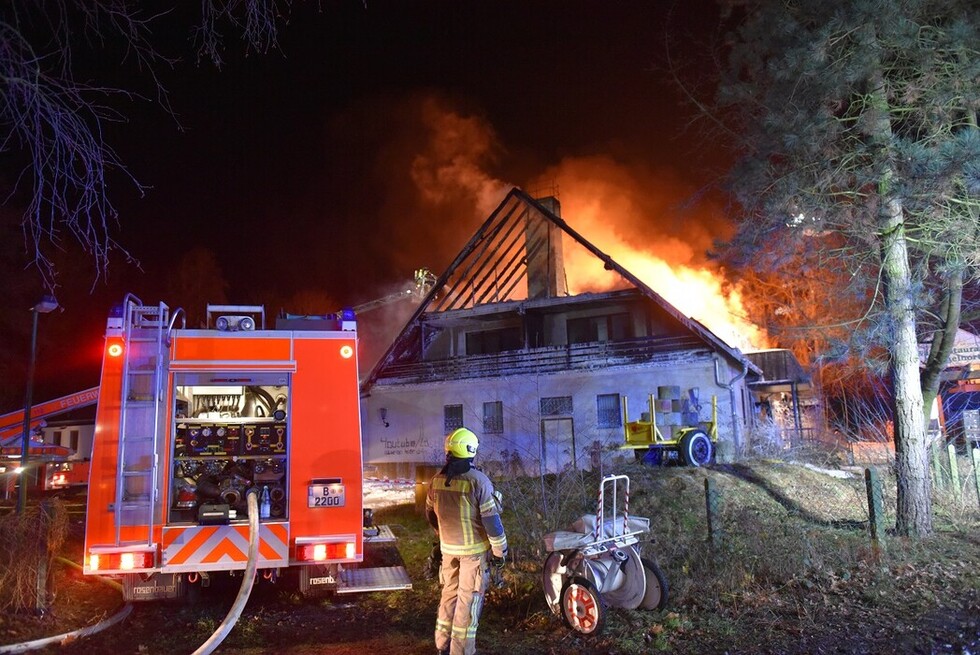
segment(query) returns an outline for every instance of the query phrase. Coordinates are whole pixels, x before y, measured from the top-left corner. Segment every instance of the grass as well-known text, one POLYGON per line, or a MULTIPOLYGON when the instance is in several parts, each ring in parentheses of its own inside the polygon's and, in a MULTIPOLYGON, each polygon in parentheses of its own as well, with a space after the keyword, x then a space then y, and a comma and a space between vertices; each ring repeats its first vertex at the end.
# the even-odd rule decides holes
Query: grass
MULTIPOLYGON (((544 534, 567 526, 581 514, 593 511, 600 477, 588 472, 498 482, 504 497, 504 521, 515 559, 506 567, 504 587, 490 589, 478 638, 480 653, 515 655, 569 653, 630 655, 649 652, 782 653, 840 652, 842 634, 853 652, 930 652, 947 644, 973 648, 980 637, 980 511, 969 470, 962 466, 960 494, 941 487, 934 496, 935 535, 914 541, 888 534, 876 549, 869 540, 864 482, 859 472, 848 478, 836 478, 817 468, 772 459, 698 469, 679 467, 650 468, 631 463, 616 471, 631 476, 630 514, 651 519, 651 530, 642 544, 643 556, 658 560, 670 583, 670 605, 660 612, 608 608, 603 634, 587 639, 565 628, 546 606, 540 581, 544 534), (708 538, 704 482, 710 479, 719 491, 720 544, 713 546, 708 538)), ((375 655, 429 653, 439 586, 425 572, 434 536, 421 515, 408 505, 377 511, 375 521, 389 525, 399 538, 399 551, 415 584, 413 590, 305 602, 286 589, 256 593, 226 643, 235 652, 272 652, 281 644, 292 644, 294 652, 350 653, 369 648, 375 655)), ((166 652, 203 642, 222 618, 233 592, 218 604, 158 607, 140 605, 123 629, 115 630, 85 651, 166 652)), ((51 618, 0 622, 6 643, 57 633, 71 617, 83 624, 117 607, 119 595, 55 564, 55 604, 51 618), (85 608, 84 616, 72 617, 73 607, 85 608)), ((894 525, 895 482, 881 470, 885 491, 886 525, 894 525)), ((77 547, 71 538, 63 548, 77 547)))
MULTIPOLYGON (((807 633, 823 633, 830 644, 836 638, 832 622, 839 619, 856 639, 888 623, 910 625, 937 607, 973 607, 980 580, 980 545, 972 535, 980 534, 980 514, 975 496, 936 493, 937 535, 919 541, 889 536, 876 549, 870 541, 864 479, 857 473, 845 478, 833 477, 818 467, 760 459, 735 466, 695 469, 678 467, 652 468, 629 464, 623 472, 631 476, 630 514, 651 518, 649 540, 643 544, 644 555, 656 558, 669 579, 671 603, 664 613, 609 609, 603 635, 587 641, 566 630, 544 604, 539 575, 544 556, 542 535, 568 526, 579 515, 593 510, 599 477, 588 472, 498 482, 504 497, 504 521, 516 562, 508 567, 505 588, 491 590, 480 634, 481 650, 518 655, 551 651, 637 653, 701 646, 708 653, 723 643, 730 652, 757 652, 760 638, 787 648, 807 633), (708 540, 704 484, 710 477, 721 494, 721 544, 715 549, 708 540), (865 628, 855 624, 854 617, 864 617, 865 628)), ((407 528, 400 546, 415 580, 431 544, 431 534, 404 514, 396 514, 407 528)), ((434 611, 438 590, 433 582, 422 582, 412 593, 412 606, 434 611)), ((887 524, 894 524, 894 480, 883 471, 887 524)))

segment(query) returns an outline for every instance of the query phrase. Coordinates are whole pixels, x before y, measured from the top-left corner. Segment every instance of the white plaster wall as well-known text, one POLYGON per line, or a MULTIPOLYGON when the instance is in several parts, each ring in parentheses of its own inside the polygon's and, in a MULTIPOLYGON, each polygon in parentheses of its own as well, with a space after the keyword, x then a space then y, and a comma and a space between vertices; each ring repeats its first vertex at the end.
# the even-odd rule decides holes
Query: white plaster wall
MULTIPOLYGON (((647 408, 647 397, 663 385, 678 385, 684 392, 691 387, 699 387, 702 420, 710 420, 712 394, 718 398, 719 440, 732 442, 735 437, 732 419, 732 393, 717 384, 714 359, 704 356, 665 365, 609 368, 544 375, 534 375, 395 386, 376 385, 362 401, 362 433, 365 463, 406 462, 437 464, 443 461, 444 405, 463 404, 463 422, 481 438, 480 466, 511 468, 517 458, 527 473, 536 472, 541 453, 540 397, 572 396, 576 457, 580 466, 589 467, 592 461, 587 450, 596 440, 601 444, 603 461, 612 462, 618 457, 632 458, 632 452, 615 450, 623 443, 622 428, 597 428, 597 394, 617 393, 628 397, 630 420, 637 420, 647 408), (502 434, 483 434, 483 402, 503 402, 504 429, 502 434), (381 418, 380 408, 385 408, 386 428, 381 418)), ((745 414, 743 384, 739 381, 735 386, 737 420, 743 433, 745 414)), ((719 366, 719 379, 727 384, 741 372, 723 364, 719 366)))

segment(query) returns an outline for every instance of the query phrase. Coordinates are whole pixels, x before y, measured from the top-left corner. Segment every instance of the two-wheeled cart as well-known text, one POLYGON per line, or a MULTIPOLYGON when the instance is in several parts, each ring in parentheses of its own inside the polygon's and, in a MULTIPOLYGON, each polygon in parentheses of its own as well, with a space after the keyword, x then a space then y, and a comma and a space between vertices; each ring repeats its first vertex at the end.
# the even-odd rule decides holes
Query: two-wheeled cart
POLYGON ((649 531, 649 518, 629 517, 629 477, 624 475, 613 475, 602 478, 596 513, 582 516, 568 530, 549 533, 543 538, 548 555, 544 563, 542 578, 545 599, 553 613, 561 616, 567 627, 589 637, 602 631, 606 607, 657 610, 665 608, 668 597, 668 585, 665 576, 654 560, 641 556, 640 537, 649 531))

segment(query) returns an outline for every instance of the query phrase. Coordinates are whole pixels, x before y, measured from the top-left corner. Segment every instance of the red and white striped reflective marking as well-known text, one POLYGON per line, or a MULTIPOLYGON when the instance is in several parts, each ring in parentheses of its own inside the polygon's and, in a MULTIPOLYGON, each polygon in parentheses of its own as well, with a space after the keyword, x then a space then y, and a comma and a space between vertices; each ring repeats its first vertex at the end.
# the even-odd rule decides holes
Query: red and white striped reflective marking
MULTIPOLYGON (((247 563, 249 529, 247 525, 223 525, 219 526, 189 526, 164 528, 162 544, 162 568, 167 571, 202 570, 223 570, 244 568, 247 563)), ((287 523, 260 524, 259 541, 259 567, 283 567, 288 565, 288 554, 289 532, 287 523)))

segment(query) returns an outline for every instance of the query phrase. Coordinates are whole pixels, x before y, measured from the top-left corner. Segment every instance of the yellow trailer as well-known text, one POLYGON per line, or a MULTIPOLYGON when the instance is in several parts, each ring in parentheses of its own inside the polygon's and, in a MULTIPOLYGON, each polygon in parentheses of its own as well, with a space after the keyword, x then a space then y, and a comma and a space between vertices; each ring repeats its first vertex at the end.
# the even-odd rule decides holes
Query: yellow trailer
POLYGON ((656 422, 657 414, 654 410, 654 397, 651 393, 648 397, 649 420, 629 421, 628 402, 626 395, 622 396, 625 444, 620 448, 633 450, 638 460, 653 464, 658 464, 663 461, 665 454, 674 453, 685 463, 691 466, 700 466, 708 464, 714 455, 718 438, 717 423, 717 397, 712 395, 712 413, 710 422, 699 422, 695 425, 673 426, 668 436, 663 434, 656 422))

